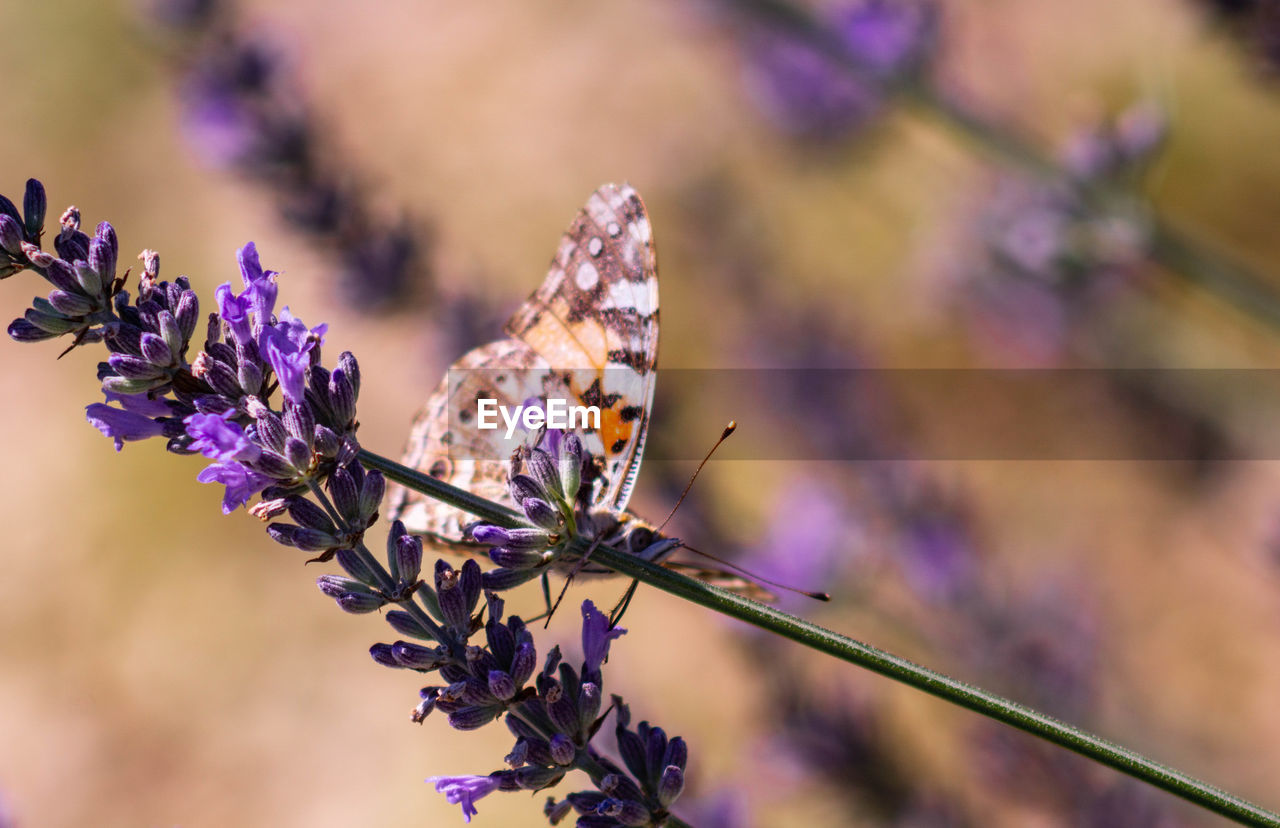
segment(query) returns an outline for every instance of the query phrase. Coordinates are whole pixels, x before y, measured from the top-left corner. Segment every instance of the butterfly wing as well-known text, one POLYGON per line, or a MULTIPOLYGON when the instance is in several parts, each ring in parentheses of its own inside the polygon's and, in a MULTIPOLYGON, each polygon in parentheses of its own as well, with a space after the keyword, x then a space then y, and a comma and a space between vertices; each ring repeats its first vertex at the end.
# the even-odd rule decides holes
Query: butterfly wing
MULTIPOLYGON (((654 389, 658 326, 657 280, 650 227, 643 203, 631 187, 607 185, 594 192, 562 238, 544 282, 510 319, 505 328, 510 337, 472 350, 453 365, 414 422, 402 460, 403 464, 497 502, 512 505, 506 484, 507 453, 502 430, 475 429, 476 399, 492 398, 500 405, 514 407, 531 398, 561 398, 600 408, 600 428, 583 430, 587 449, 605 460, 604 479, 596 500, 624 510, 640 464, 654 389)), ((390 513, 414 532, 456 539, 471 518, 462 511, 400 486, 393 486, 390 513)))
POLYGON ((605 482, 596 501, 622 511, 627 505, 640 465, 653 400, 658 339, 658 285, 651 226, 642 200, 630 186, 605 185, 593 193, 563 236, 544 283, 507 323, 506 333, 523 342, 563 375, 572 395, 584 405, 600 407, 600 429, 584 434, 587 449, 605 460, 605 482))
MULTIPOLYGON (((414 421, 401 463, 480 496, 514 507, 506 483, 507 464, 501 445, 502 430, 479 430, 474 427, 477 398, 495 399, 499 405, 516 406, 531 397, 545 396, 547 383, 556 381, 545 362, 523 342, 505 339, 476 348, 455 362, 414 421)), ((410 531, 456 539, 472 518, 463 511, 398 485, 392 490, 391 517, 402 520, 410 531)))

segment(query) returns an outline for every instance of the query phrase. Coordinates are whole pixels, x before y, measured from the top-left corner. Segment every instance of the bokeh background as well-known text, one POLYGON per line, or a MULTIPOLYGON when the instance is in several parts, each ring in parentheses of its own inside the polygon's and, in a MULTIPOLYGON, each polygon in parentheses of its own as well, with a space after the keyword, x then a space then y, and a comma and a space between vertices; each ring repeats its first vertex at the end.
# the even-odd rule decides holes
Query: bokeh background
MULTIPOLYGON (((1165 139, 1105 182, 1141 194, 1092 225, 1066 222, 1071 197, 992 154, 919 105, 886 96, 814 121, 786 105, 830 80, 732 5, 643 2, 254 2, 172 5, 58 1, 2 4, 0 191, 17 198, 28 175, 46 183, 52 221, 68 203, 118 228, 124 262, 145 246, 160 250, 163 276, 189 275, 203 297, 236 275, 234 251, 251 239, 281 277, 282 301, 309 322, 330 322, 328 353, 350 348, 363 364, 362 443, 394 457, 426 392, 463 349, 496 336, 502 320, 541 279, 559 234, 590 191, 605 181, 629 180, 645 197, 655 228, 662 282, 664 367, 1278 367, 1280 332, 1149 258, 1140 240, 1151 208, 1228 260, 1280 285, 1280 86, 1266 67, 1267 35, 1188 0, 941 3, 919 77, 994 126, 1087 178, 1089 129, 1143 101, 1163 113, 1165 139), (311 126, 289 156, 263 159, 251 131, 262 112, 311 126), (236 109, 235 83, 267 87, 246 113, 236 109), (391 252, 351 248, 389 233, 391 252), (288 169, 304 145, 309 173, 288 169)), ((3 595, 0 611, 0 825, 455 824, 459 815, 422 778, 497 769, 511 742, 503 727, 459 734, 437 719, 408 723, 420 681, 373 664, 366 649, 389 634, 377 618, 346 616, 318 593, 302 554, 273 545, 251 517, 219 514, 219 492, 194 482, 201 462, 138 443, 119 453, 85 421, 97 353, 1 342, 3 595)), ((1207 395, 1139 383, 1087 401, 1045 397, 1044 410, 1084 405, 1105 412, 1116 440, 1181 440, 1185 461, 712 462, 677 519, 680 536, 836 596, 830 607, 784 604, 828 626, 1047 709, 1273 808, 1280 806, 1280 467, 1252 456, 1207 395)), ((678 810, 700 825, 1210 825, 1215 819, 890 682, 772 643, 653 590, 640 590, 613 654, 607 689, 691 745, 691 781, 678 810)), ((733 417, 786 438, 901 447, 904 439, 875 396, 895 397, 894 383, 832 401, 798 380, 733 417)), ((694 390, 665 396, 660 385, 654 443, 709 445, 724 416, 694 390)), ((692 464, 657 461, 641 474, 635 509, 663 516, 692 464)), ((483 801, 477 825, 541 825, 541 796, 495 795, 483 801)), ((0 284, 11 318, 45 287, 24 273, 0 284)), ((594 584, 570 594, 612 604, 622 587, 594 584)), ((577 614, 565 611, 551 626, 559 641, 573 640, 577 614)), ((933 400, 940 423, 982 416, 933 400)), ((1141 109, 1124 135, 1143 142, 1141 109)))

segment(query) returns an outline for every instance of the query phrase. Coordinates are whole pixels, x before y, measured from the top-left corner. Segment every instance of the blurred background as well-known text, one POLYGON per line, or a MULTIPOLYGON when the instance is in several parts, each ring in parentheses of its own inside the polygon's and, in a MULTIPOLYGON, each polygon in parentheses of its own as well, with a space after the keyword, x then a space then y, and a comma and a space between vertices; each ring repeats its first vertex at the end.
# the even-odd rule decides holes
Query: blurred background
MULTIPOLYGON (((662 283, 664 368, 1280 368, 1280 153, 1279 13, 1269 4, 1178 1, 807 4, 819 29, 797 33, 762 3, 491 3, 166 2, 0 4, 6 128, 0 131, 0 192, 17 199, 29 175, 46 183, 53 222, 67 204, 117 227, 123 264, 144 247, 160 250, 163 278, 189 274, 207 306, 216 285, 236 278, 235 249, 254 240, 295 314, 330 326, 327 354, 352 349, 363 365, 362 444, 397 457, 414 413, 452 359, 499 334, 502 321, 541 280, 560 233, 597 185, 626 179, 644 195, 654 225, 662 283)), ((1167 460, 929 460, 930 429, 901 429, 896 407, 914 392, 906 371, 852 390, 780 369, 774 387, 731 417, 808 457, 917 456, 915 461, 718 461, 710 464, 673 525, 690 543, 836 597, 829 606, 782 605, 827 626, 1047 710, 1272 808, 1280 807, 1280 467, 1260 455, 1215 394, 1140 372, 1080 400, 1046 385, 1035 412, 1087 410, 1101 417, 1118 459, 1144 440, 1177 447, 1167 460)), ((270 542, 255 519, 219 513, 220 490, 195 483, 200 461, 166 454, 155 441, 114 449, 82 415, 97 395, 95 350, 23 345, 0 341, 5 596, 0 609, 0 825, 453 824, 459 816, 422 778, 496 770, 511 743, 505 727, 460 734, 436 718, 410 725, 420 680, 374 665, 366 648, 390 635, 377 619, 343 615, 313 587, 321 568, 270 542)), ((614 648, 607 690, 691 745, 690 783, 677 811, 698 825, 1210 825, 1215 818, 916 692, 759 636, 653 590, 640 590, 614 648)), ((660 379, 652 444, 709 446, 727 415, 687 382, 667 393, 660 379)), ((693 463, 646 462, 632 508, 657 519, 669 510, 693 463)), ((496 795, 481 802, 478 825, 542 825, 541 796, 496 795)), ((0 282, 11 318, 47 287, 29 272, 0 282)), ((962 429, 985 413, 930 399, 930 421, 962 429)), ((571 591, 611 607, 623 587, 605 582, 571 591)), ((577 614, 564 611, 551 627, 560 642, 576 637, 577 614)))

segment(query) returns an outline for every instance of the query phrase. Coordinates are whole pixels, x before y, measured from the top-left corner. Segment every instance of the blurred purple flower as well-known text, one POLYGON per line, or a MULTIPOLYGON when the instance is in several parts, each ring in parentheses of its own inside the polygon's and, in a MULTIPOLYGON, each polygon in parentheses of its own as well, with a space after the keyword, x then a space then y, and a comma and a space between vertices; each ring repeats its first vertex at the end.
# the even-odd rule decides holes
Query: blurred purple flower
MULTIPOLYGON (((787 484, 774 504, 773 515, 761 541, 745 554, 741 562, 744 567, 767 579, 805 589, 816 589, 839 579, 842 571, 860 555, 863 538, 862 526, 847 514, 849 508, 840 495, 840 490, 813 478, 806 478, 787 484)), ((785 607, 806 599, 791 592, 779 595, 779 604, 785 607)))
POLYGON ((206 162, 234 171, 269 191, 284 219, 309 238, 327 245, 346 301, 360 311, 393 307, 415 284, 424 282, 428 270, 421 229, 400 218, 384 219, 372 208, 372 194, 353 182, 358 179, 341 161, 341 152, 327 152, 328 133, 309 111, 298 81, 282 56, 283 50, 258 28, 240 27, 230 0, 161 0, 153 18, 182 39, 172 51, 183 56, 185 76, 180 85, 183 127, 189 142, 206 162))
POLYGON ((864 0, 831 8, 824 22, 826 33, 843 47, 852 66, 842 64, 813 42, 793 33, 769 30, 756 32, 747 45, 746 82, 754 100, 780 128, 796 134, 822 138, 839 138, 870 121, 880 110, 891 85, 917 69, 931 50, 936 22, 936 10, 931 3, 864 0))

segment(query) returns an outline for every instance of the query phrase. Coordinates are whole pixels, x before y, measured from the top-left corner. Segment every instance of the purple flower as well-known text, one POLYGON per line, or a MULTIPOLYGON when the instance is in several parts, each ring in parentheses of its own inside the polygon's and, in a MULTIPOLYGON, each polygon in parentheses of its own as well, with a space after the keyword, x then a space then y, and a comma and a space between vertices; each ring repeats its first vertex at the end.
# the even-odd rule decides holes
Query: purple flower
POLYGON ((865 124, 881 109, 887 84, 917 68, 933 41, 935 18, 933 7, 923 3, 862 0, 835 8, 825 20, 828 37, 842 45, 854 68, 840 64, 813 42, 791 33, 766 32, 756 40, 747 69, 747 80, 760 108, 782 128, 798 134, 834 138, 865 124))
POLYGON ((478 813, 473 803, 499 788, 499 780, 491 776, 460 776, 456 777, 436 776, 425 780, 430 783, 434 783, 437 791, 445 794, 447 800, 452 804, 461 804, 463 811, 464 821, 469 823, 472 816, 478 813))
POLYGON ((283 395, 293 403, 303 402, 307 370, 310 365, 310 352, 317 346, 323 343, 328 324, 322 324, 310 330, 290 313, 287 307, 281 311, 278 324, 263 328, 259 348, 277 375, 283 395))
POLYGON ((239 295, 235 294, 231 287, 230 283, 225 283, 216 289, 215 294, 222 320, 229 325, 238 342, 246 343, 252 340, 249 314, 253 309, 253 297, 251 290, 247 289, 239 295))
POLYGON ((187 434, 194 438, 189 447, 207 457, 222 461, 254 461, 261 455, 261 449, 247 438, 243 430, 238 424, 227 419, 235 411, 230 411, 222 415, 197 413, 184 419, 187 434))
POLYGON ((625 629, 610 626, 609 618, 599 611, 591 601, 587 599, 582 606, 583 623, 582 640, 584 659, 583 676, 598 676, 602 665, 607 657, 610 642, 626 633, 625 629))
POLYGON ((922 4, 870 0, 839 9, 833 15, 831 27, 838 33, 848 49, 858 62, 875 72, 889 74, 899 71, 917 59, 923 47, 927 45, 933 31, 933 11, 922 4))
POLYGON ((128 412, 149 417, 171 416, 173 413, 168 404, 162 399, 154 399, 144 394, 122 394, 106 391, 105 395, 108 403, 117 403, 128 412))
POLYGON ((263 271, 256 246, 252 241, 238 251, 237 255, 243 281, 246 289, 245 293, 250 295, 260 324, 267 325, 273 312, 278 290, 276 282, 277 271, 263 271))
POLYGON ((246 503, 249 498, 274 481, 271 477, 251 470, 237 462, 220 461, 207 467, 198 474, 197 481, 204 483, 222 483, 226 488, 222 505, 223 514, 228 514, 246 503))
POLYGON ((114 439, 117 452, 121 450, 125 441, 136 441, 162 435, 164 428, 162 424, 144 415, 127 410, 118 409, 102 403, 95 403, 86 407, 86 414, 88 421, 105 435, 114 439))

